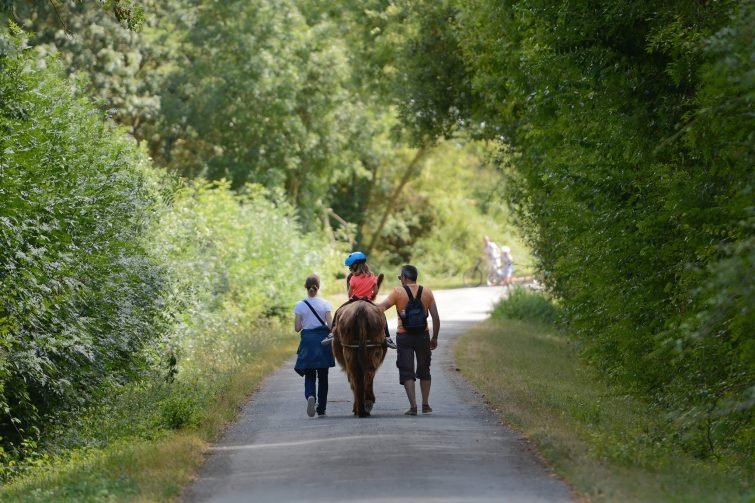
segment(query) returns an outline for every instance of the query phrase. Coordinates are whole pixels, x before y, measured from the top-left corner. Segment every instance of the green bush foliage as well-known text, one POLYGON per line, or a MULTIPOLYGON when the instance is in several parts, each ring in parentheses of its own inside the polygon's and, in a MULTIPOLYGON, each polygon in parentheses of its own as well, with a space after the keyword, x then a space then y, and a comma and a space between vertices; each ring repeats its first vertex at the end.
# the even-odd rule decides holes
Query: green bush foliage
POLYGON ((61 78, 61 68, 52 59, 39 60, 17 40, 4 37, 0 63, 0 411, 0 434, 4 446, 12 451, 37 435, 40 420, 59 411, 93 401, 106 385, 125 382, 147 363, 145 350, 166 335, 165 307, 167 288, 165 271, 149 250, 147 240, 162 202, 145 154, 86 101, 74 96, 71 83, 61 78))
POLYGON ((502 319, 519 320, 542 323, 543 324, 554 325, 558 322, 561 315, 561 311, 546 294, 539 292, 535 292, 522 288, 515 287, 510 292, 508 296, 500 301, 495 307, 491 316, 495 319, 502 319))
MULTIPOLYGON (((162 208, 157 226, 150 243, 151 252, 165 260, 171 291, 168 302, 173 323, 165 336, 158 360, 141 374, 139 380, 114 388, 98 402, 63 415, 45 430, 45 441, 40 450, 66 458, 72 451, 104 448, 116 441, 159 438, 170 430, 199 427, 203 423, 213 400, 227 387, 232 375, 264 355, 292 340, 291 331, 284 328, 281 320, 289 321, 293 304, 305 295, 304 279, 313 272, 320 274, 324 287, 339 268, 343 252, 319 235, 302 235, 295 211, 280 194, 271 193, 259 186, 247 186, 241 194, 231 190, 229 182, 196 180, 170 192, 171 204, 162 208)), ((6 467, 7 477, 33 468, 34 456, 28 456, 23 465, 6 467)))
POLYGON ((40 452, 96 445, 129 435, 152 436, 165 429, 195 425, 202 419, 198 414, 226 374, 272 344, 280 344, 279 329, 269 330, 278 318, 288 319, 293 303, 305 294, 304 277, 316 271, 326 285, 340 264, 341 246, 319 234, 302 234, 298 214, 284 195, 252 184, 232 192, 229 182, 196 180, 181 186, 153 169, 145 153, 88 102, 76 96, 55 60, 21 49, 20 41, 5 38, 0 63, 0 291, 0 421, 2 476, 6 478, 40 462, 40 452))
POLYGON ((755 158, 752 61, 755 8, 752 2, 727 1, 710 3, 604 2, 599 9, 589 1, 488 1, 476 2, 423 2, 411 11, 424 16, 408 44, 412 56, 403 67, 405 111, 436 119, 416 122, 422 136, 445 134, 451 122, 501 142, 500 164, 508 179, 508 198, 552 288, 590 360, 610 377, 674 412, 679 421, 680 441, 705 456, 726 445, 752 449, 755 384, 755 345, 752 338, 753 314, 753 190, 755 158), (460 52, 441 59, 423 42, 442 38, 445 50, 460 52), (433 108, 440 102, 444 109, 416 110, 418 103, 433 108))
POLYGON ((168 260, 177 300, 180 304, 175 332, 171 339, 181 357, 179 371, 208 372, 214 368, 227 369, 248 356, 235 343, 257 329, 259 319, 289 316, 295 302, 306 295, 304 280, 309 274, 318 273, 324 288, 340 263, 339 247, 318 234, 302 234, 295 209, 287 203, 281 193, 272 193, 257 185, 248 185, 242 193, 233 192, 228 181, 211 182, 196 180, 177 191, 170 206, 160 218, 160 230, 153 244, 156 250, 168 260), (190 364, 193 353, 205 346, 212 349, 198 367, 190 364))

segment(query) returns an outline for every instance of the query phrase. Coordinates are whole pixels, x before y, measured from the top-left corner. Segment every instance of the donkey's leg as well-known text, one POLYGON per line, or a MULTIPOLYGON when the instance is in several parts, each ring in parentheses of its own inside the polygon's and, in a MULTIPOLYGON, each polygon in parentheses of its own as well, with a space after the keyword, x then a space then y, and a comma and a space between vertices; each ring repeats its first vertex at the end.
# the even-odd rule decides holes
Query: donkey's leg
POLYGON ((369 412, 365 409, 365 373, 364 369, 361 365, 357 365, 355 376, 355 383, 356 387, 354 391, 354 400, 355 414, 359 416, 360 418, 369 416, 369 412))
POLYGON ((373 408, 375 401, 375 396, 373 388, 374 379, 375 375, 375 370, 367 370, 365 373, 365 408, 368 415, 370 414, 373 408))
POLYGON ((359 363, 352 350, 344 351, 344 365, 343 367, 352 391, 353 400, 352 411, 354 415, 358 415, 357 402, 357 384, 360 380, 357 374, 357 371, 359 363))

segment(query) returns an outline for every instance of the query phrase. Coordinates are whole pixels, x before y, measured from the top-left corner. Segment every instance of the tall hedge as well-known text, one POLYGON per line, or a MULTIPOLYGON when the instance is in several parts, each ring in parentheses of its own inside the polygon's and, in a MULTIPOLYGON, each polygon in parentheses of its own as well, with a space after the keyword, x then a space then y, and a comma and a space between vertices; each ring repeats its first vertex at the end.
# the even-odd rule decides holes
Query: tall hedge
POLYGON ((33 440, 40 420, 66 408, 77 406, 96 398, 106 384, 126 381, 144 362, 145 349, 164 334, 164 274, 161 265, 151 258, 145 237, 150 233, 161 200, 148 169, 148 160, 144 153, 87 101, 74 95, 75 84, 63 78, 58 64, 52 59, 38 59, 20 40, 3 38, 0 56, 0 435, 6 447, 33 440))
POLYGON ((435 120, 417 123, 424 134, 444 134, 449 124, 473 126, 476 133, 500 140, 502 167, 509 176, 508 195, 552 288, 566 309, 571 330, 583 340, 586 355, 611 378, 632 388, 674 415, 687 445, 703 454, 732 443, 752 447, 754 437, 755 366, 753 269, 755 153, 753 100, 755 89, 753 67, 755 12, 753 1, 689 2, 613 1, 487 0, 479 2, 424 2, 420 10, 433 9, 438 15, 423 14, 403 68, 409 88, 404 112, 435 120), (440 58, 421 41, 444 38, 443 48, 457 53, 440 58), (441 97, 422 100, 411 93, 441 97))

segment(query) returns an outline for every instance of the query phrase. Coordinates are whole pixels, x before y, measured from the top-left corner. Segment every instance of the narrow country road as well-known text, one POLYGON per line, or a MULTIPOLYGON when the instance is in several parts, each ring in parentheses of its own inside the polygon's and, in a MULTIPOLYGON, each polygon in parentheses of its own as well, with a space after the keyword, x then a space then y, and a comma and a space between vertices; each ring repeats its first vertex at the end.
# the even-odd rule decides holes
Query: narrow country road
POLYGON ((358 420, 351 413, 351 392, 345 376, 338 367, 331 369, 329 400, 326 417, 307 418, 302 378, 293 372, 293 359, 268 378, 243 411, 239 420, 211 450, 199 477, 183 496, 185 502, 332 502, 337 501, 382 502, 543 502, 572 501, 569 490, 536 458, 523 441, 501 424, 457 373, 453 362, 451 349, 453 341, 476 322, 485 319, 494 301, 501 296, 503 288, 482 288, 435 291, 441 319, 439 347, 433 354, 430 403, 434 410, 433 414, 411 417, 402 415, 408 403, 395 366, 395 352, 391 349, 375 381, 376 402, 372 417, 358 420))

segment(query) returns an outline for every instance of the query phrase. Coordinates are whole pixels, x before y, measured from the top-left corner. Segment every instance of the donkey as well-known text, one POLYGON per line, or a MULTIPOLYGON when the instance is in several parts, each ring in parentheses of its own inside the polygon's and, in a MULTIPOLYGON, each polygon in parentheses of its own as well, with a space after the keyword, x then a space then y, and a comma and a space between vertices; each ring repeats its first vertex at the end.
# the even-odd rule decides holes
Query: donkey
POLYGON ((375 401, 373 382, 377 370, 385 358, 387 351, 385 343, 385 332, 386 319, 382 309, 367 299, 353 299, 339 308, 335 317, 337 337, 333 340, 333 352, 336 360, 346 373, 353 392, 353 414, 361 417, 369 417, 375 401))

